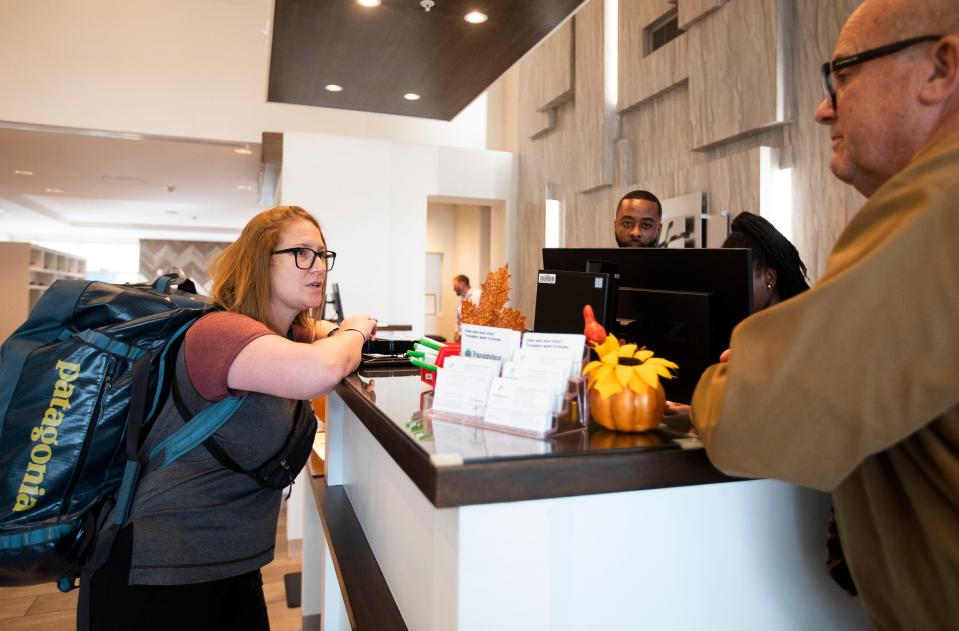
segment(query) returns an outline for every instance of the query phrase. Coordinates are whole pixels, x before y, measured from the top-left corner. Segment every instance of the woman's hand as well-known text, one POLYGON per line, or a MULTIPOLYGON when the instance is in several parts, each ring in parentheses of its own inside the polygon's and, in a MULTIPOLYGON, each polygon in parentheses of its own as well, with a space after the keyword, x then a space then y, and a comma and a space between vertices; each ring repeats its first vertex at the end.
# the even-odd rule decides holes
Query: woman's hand
POLYGON ((690 412, 690 406, 686 404, 677 403, 667 400, 665 404, 665 413, 668 415, 688 415, 690 412))
POLYGON ((343 320, 340 325, 338 335, 343 333, 350 329, 360 332, 364 338, 364 342, 375 338, 376 328, 376 320, 367 315, 362 315, 358 316, 352 316, 343 320))

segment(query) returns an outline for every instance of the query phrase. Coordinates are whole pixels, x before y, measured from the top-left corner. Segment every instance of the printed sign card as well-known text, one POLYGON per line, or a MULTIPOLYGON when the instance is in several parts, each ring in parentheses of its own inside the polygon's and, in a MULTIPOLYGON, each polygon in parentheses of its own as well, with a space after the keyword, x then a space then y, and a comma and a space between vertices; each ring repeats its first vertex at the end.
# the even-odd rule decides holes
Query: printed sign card
POLYGON ((451 371, 460 373, 477 375, 491 380, 499 376, 500 368, 500 362, 489 359, 483 359, 475 357, 468 357, 460 355, 447 356, 443 365, 443 371, 451 371))
POLYGON ((585 336, 581 334, 535 333, 530 332, 524 335, 522 341, 522 349, 531 353, 547 357, 563 357, 569 362, 569 378, 573 379, 578 378, 585 349, 585 336))
POLYGON ((471 416, 483 416, 486 406, 487 398, 492 378, 469 372, 460 372, 440 368, 437 373, 436 385, 434 390, 433 409, 442 412, 446 412, 471 416))
POLYGON ((552 428, 554 400, 554 393, 548 385, 541 383, 520 381, 504 378, 497 378, 490 389, 484 419, 488 423, 539 433, 544 433, 552 428))
POLYGON ((473 357, 481 359, 494 360, 500 362, 511 360, 514 352, 520 347, 521 333, 510 329, 464 324, 461 328, 461 355, 465 357, 473 357))
POLYGON ((564 395, 567 389, 569 371, 564 360, 555 360, 539 358, 535 358, 522 361, 509 362, 504 364, 502 377, 527 382, 545 384, 554 394, 554 401, 553 412, 557 413, 561 411, 564 395))

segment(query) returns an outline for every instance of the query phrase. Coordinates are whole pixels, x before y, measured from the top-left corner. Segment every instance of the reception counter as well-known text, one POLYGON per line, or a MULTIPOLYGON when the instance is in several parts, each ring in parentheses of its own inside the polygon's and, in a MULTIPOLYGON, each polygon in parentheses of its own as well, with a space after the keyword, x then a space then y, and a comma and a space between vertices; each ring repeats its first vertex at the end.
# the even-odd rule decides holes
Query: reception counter
POLYGON ((737 480, 714 470, 684 417, 668 418, 664 427, 646 435, 613 434, 597 427, 542 441, 425 418, 420 408, 425 387, 411 370, 382 371, 378 375, 355 373, 338 386, 328 405, 326 476, 311 479, 304 512, 303 613, 313 621, 320 612, 323 629, 444 631, 626 629, 868 629, 857 601, 840 590, 824 573, 825 537, 830 501, 823 494, 772 480, 737 480))

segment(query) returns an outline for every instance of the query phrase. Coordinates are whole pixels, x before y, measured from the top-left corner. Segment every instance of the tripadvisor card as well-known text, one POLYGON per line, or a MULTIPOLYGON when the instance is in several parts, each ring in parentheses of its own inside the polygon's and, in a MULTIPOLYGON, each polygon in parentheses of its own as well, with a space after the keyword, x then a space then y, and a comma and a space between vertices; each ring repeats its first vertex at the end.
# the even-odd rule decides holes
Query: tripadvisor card
POLYGON ((521 332, 508 329, 467 324, 463 324, 461 328, 461 356, 493 360, 501 363, 512 359, 514 351, 520 347, 521 332))

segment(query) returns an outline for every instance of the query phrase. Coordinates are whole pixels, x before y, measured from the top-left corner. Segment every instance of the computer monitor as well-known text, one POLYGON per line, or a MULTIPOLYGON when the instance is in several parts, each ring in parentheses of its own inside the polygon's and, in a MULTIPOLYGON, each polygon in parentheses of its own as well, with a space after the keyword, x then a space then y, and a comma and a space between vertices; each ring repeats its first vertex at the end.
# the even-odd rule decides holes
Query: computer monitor
POLYGON ((324 319, 340 323, 344 320, 344 315, 338 283, 332 283, 331 288, 331 292, 323 306, 324 319), (333 318, 326 318, 326 311, 327 305, 331 305, 334 310, 333 318))
POLYGON ((542 271, 538 272, 536 300, 533 331, 545 333, 581 333, 583 329, 583 319, 582 306, 588 304, 592 306, 596 320, 604 324, 611 318, 615 319, 615 308, 616 286, 611 274, 561 270, 542 271))
MULTIPOLYGON (((752 299, 752 264, 749 249, 660 249, 654 248, 564 249, 544 248, 543 253, 543 273, 558 270, 609 274, 615 283, 615 314, 607 314, 602 322, 609 332, 654 351, 658 355, 676 362, 680 367, 678 379, 663 382, 669 399, 679 402, 688 402, 699 378, 706 367, 716 362, 721 352, 727 348, 732 330, 737 323, 749 315, 752 299)), ((574 297, 564 309, 581 314, 582 306, 574 297)))

